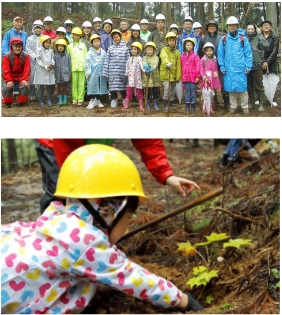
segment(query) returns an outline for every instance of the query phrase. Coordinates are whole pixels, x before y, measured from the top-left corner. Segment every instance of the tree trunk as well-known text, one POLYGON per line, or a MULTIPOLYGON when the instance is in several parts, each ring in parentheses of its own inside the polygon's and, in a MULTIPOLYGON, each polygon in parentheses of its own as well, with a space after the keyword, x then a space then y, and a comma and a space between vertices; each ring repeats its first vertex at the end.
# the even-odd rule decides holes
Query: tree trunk
POLYGON ((7 139, 7 144, 8 156, 8 160, 9 172, 16 172, 18 169, 18 159, 17 155, 15 139, 7 139))
POLYGON ((252 21, 252 11, 253 3, 248 2, 244 2, 243 5, 243 10, 244 14, 243 16, 243 20, 242 20, 238 23, 240 23, 240 28, 244 29, 245 28, 247 23, 250 21, 252 21))
POLYGON ((198 5, 198 14, 197 21, 205 21, 205 17, 204 8, 205 3, 203 2, 199 2, 198 5))
POLYGON ((213 2, 208 2, 208 20, 214 20, 214 7, 213 2))
POLYGON ((25 31, 30 35, 32 35, 32 26, 34 21, 38 19, 38 16, 40 16, 39 11, 39 2, 26 2, 27 14, 27 18, 26 22, 25 31))
POLYGON ((4 141, 5 140, 1 139, 1 175, 6 174, 7 170, 6 172, 4 157, 3 148, 4 141))
POLYGON ((99 17, 100 12, 99 11, 99 2, 92 2, 91 7, 92 14, 93 18, 98 17, 99 17))
POLYGON ((165 10, 161 12, 165 12, 165 14, 164 14, 166 17, 166 24, 169 28, 172 23, 171 5, 171 4, 172 3, 168 2, 163 3, 165 4, 165 10))
POLYGON ((139 2, 136 2, 135 7, 136 13, 136 17, 137 19, 141 19, 141 4, 143 3, 139 2))
POLYGON ((277 21, 276 4, 275 2, 267 2, 265 3, 266 7, 266 19, 271 21, 272 22, 272 26, 275 33, 277 33, 277 25, 278 25, 277 21))
POLYGON ((46 2, 46 15, 51 16, 53 19, 53 12, 54 14, 53 10, 53 7, 54 3, 52 2, 46 2))
POLYGON ((235 3, 236 2, 227 2, 226 5, 226 15, 231 16, 236 16, 235 3))

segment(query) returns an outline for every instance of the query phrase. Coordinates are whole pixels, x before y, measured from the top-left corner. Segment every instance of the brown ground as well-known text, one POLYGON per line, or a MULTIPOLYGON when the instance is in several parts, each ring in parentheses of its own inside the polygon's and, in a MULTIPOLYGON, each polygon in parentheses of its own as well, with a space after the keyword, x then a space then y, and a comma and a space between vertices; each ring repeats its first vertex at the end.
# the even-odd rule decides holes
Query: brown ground
MULTIPOLYGON (((170 280, 182 290, 191 292, 205 308, 203 313, 230 313, 234 314, 265 313, 279 313, 280 301, 279 288, 274 287, 279 280, 274 278, 271 269, 280 270, 280 168, 280 153, 269 154, 264 144, 260 143, 257 148, 262 155, 258 161, 247 159, 246 152, 242 152, 243 163, 233 168, 224 169, 220 167, 220 159, 224 146, 213 147, 213 140, 200 140, 201 147, 193 148, 192 141, 183 140, 165 141, 169 160, 176 174, 195 181, 200 185, 202 192, 194 192, 188 197, 184 198, 171 188, 157 184, 140 160, 139 153, 134 150, 129 140, 120 140, 116 142, 116 147, 121 149, 133 159, 141 174, 145 192, 151 198, 148 202, 140 204, 136 217, 131 220, 129 230, 163 215, 221 186, 224 186, 224 193, 217 197, 187 211, 185 215, 178 215, 118 243, 118 247, 127 253, 130 258, 150 270, 170 280), (252 239, 252 244, 241 249, 221 250, 222 246, 215 245, 206 252, 205 247, 197 247, 201 255, 185 257, 177 249, 177 243, 189 241, 193 244, 205 240, 204 235, 209 235, 213 232, 228 233, 233 238, 252 239), (209 268, 219 270, 218 277, 213 279, 207 286, 191 287, 185 283, 192 277, 193 266, 205 265, 203 258, 207 261, 209 268), (207 303, 206 298, 210 294, 214 300, 210 304, 207 303), (217 256, 224 256, 222 264, 217 262, 217 256)), ((14 175, 1 176, 2 224, 16 220, 34 220, 39 214, 39 200, 42 193, 41 186, 41 176, 39 166, 23 170, 14 175)), ((172 313, 167 310, 158 308, 121 293, 113 291, 105 291, 97 295, 85 313, 126 313, 139 314, 172 313)))

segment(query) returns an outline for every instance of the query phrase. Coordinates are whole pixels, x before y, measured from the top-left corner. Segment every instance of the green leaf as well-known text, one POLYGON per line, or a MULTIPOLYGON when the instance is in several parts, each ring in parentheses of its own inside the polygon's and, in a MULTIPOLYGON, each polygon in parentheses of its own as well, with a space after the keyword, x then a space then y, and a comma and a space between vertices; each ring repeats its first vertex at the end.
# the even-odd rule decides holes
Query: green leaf
POLYGON ((271 269, 271 271, 273 275, 276 279, 280 279, 280 275, 278 270, 276 269, 271 269))
POLYGON ((275 287, 280 288, 280 281, 276 283, 275 287))
POLYGON ((193 270, 193 274, 197 276, 194 277, 189 279, 189 280, 186 284, 190 285, 191 287, 195 286, 199 287, 198 286, 202 285, 206 286, 207 284, 212 278, 217 277, 218 277, 218 270, 214 270, 214 269, 208 272, 206 267, 204 266, 200 266, 198 267, 194 267, 193 270))
POLYGON ((210 241, 205 242, 195 243, 194 246, 204 246, 209 244, 213 242, 210 241))
POLYGON ((181 251, 184 253, 181 255, 186 256, 195 256, 196 254, 195 247, 188 241, 185 243, 177 243, 178 249, 176 250, 181 251))
POLYGON ((253 241, 249 239, 233 239, 235 240, 230 239, 229 242, 223 244, 223 245, 224 248, 229 247, 235 247, 239 249, 240 249, 240 246, 245 245, 247 245, 251 243, 253 241))
POLYGON ((204 272, 208 270, 207 269, 205 266, 196 266, 198 267, 194 267, 193 270, 193 274, 196 276, 199 274, 204 272))
POLYGON ((215 299, 211 296, 213 295, 208 294, 210 295, 206 296, 206 301, 208 304, 212 304, 210 303, 215 299))
POLYGON ((213 270, 215 269, 212 270, 208 273, 209 281, 213 278, 216 277, 218 277, 218 270, 213 270))
POLYGON ((219 233, 221 234, 215 233, 213 232, 211 235, 207 236, 205 236, 208 241, 211 242, 219 241, 224 240, 230 238, 230 236, 225 233, 219 233))

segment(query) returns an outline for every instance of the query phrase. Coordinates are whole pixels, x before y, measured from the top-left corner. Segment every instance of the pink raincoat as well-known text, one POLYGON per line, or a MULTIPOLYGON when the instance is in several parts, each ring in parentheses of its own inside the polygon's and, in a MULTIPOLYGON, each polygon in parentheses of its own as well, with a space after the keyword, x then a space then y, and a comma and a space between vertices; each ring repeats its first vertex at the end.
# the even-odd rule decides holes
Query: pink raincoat
POLYGON ((181 60, 182 78, 182 82, 190 82, 197 83, 195 78, 200 78, 200 72, 199 65, 200 59, 198 55, 193 51, 188 52, 183 52, 185 53, 180 56, 181 60))
POLYGON ((221 89, 221 86, 219 76, 218 66, 217 62, 217 59, 214 55, 213 59, 210 59, 205 56, 200 60, 200 74, 202 79, 208 78, 210 82, 206 85, 204 80, 201 80, 201 89, 202 89, 208 86, 209 87, 214 90, 221 89))
POLYGON ((169 281, 153 274, 128 259, 115 245, 111 245, 106 234, 93 225, 93 216, 79 203, 71 203, 64 206, 59 202, 53 202, 35 222, 16 222, 1 227, 1 312, 6 313, 22 313, 26 314, 43 313, 81 313, 94 296, 99 285, 105 285, 153 304, 167 308, 179 304, 183 294, 169 281))

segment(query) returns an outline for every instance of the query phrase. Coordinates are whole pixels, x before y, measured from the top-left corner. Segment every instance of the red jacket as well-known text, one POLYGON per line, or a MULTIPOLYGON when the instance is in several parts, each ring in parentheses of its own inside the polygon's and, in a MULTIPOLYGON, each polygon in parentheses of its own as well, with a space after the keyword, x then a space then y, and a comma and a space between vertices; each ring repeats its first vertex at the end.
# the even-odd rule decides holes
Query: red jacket
MULTIPOLYGON (((170 176, 174 175, 173 171, 168 162, 165 148, 163 144, 162 139, 131 139, 132 143, 136 149, 140 152, 142 161, 145 164, 147 168, 160 184, 165 184, 165 180, 170 176)), ((53 139, 53 144, 55 155, 60 168, 69 154, 73 151, 79 147, 84 145, 84 139, 53 139)))
POLYGON ((52 29, 48 31, 47 30, 43 30, 42 33, 42 35, 47 35, 51 37, 51 39, 55 39, 57 35, 56 33, 57 32, 52 29))
POLYGON ((14 61, 13 67, 11 70, 11 65, 9 57, 5 55, 2 62, 3 78, 4 79, 6 83, 12 81, 12 82, 17 81, 19 81, 19 86, 23 80, 28 81, 30 80, 30 58, 27 54, 24 60, 23 69, 22 66, 22 55, 24 52, 22 51, 21 55, 18 56, 13 53, 12 46, 13 43, 20 40, 21 41, 19 38, 13 38, 10 43, 10 50, 12 54, 14 61))
POLYGON ((51 148, 49 149, 54 149, 53 146, 53 139, 36 139, 39 143, 46 147, 51 148))

